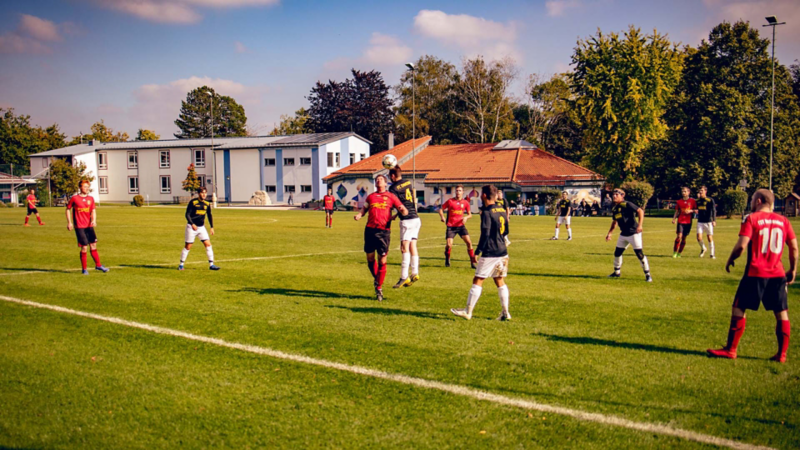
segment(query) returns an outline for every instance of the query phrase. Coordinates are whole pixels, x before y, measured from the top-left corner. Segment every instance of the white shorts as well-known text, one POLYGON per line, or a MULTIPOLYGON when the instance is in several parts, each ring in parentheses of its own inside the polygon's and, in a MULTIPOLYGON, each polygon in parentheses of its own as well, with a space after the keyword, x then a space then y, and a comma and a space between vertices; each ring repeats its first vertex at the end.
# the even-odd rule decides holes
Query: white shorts
POLYGON ((617 242, 616 247, 619 248, 626 248, 630 245, 632 245, 634 250, 642 249, 642 233, 637 233, 630 236, 624 236, 620 235, 617 242))
POLYGON ((508 269, 509 259, 508 255, 500 257, 481 257, 478 261, 475 273, 475 277, 480 278, 491 278, 506 277, 508 269))
POLYGON ((697 234, 701 236, 704 232, 705 233, 710 236, 713 236, 713 224, 709 222, 710 223, 698 223, 697 226, 697 234))
POLYGON ((418 239, 419 233, 421 226, 421 220, 418 216, 417 218, 402 220, 400 222, 400 227, 401 241, 409 241, 418 239))
POLYGON ((570 225, 571 221, 570 223, 571 216, 558 216, 557 219, 557 224, 560 225, 563 223, 566 223, 566 225, 570 225))
POLYGON ((194 243, 196 237, 199 237, 201 241, 205 241, 209 240, 209 236, 205 226, 199 226, 196 231, 192 229, 192 225, 188 224, 187 223, 185 233, 185 243, 194 243))

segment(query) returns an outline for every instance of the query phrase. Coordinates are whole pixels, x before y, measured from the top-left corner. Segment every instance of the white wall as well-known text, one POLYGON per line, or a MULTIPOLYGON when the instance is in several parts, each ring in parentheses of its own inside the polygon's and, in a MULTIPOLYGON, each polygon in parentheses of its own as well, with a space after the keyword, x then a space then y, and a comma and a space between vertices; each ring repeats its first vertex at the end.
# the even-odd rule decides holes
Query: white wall
MULTIPOLYGON (((260 175, 259 170, 261 165, 263 165, 263 161, 259 161, 259 151, 256 149, 244 149, 242 150, 230 150, 230 182, 233 202, 245 202, 249 200, 255 191, 264 189, 260 184, 260 175)), ((220 180, 222 186, 224 187, 224 180, 220 180)), ((224 169, 219 173, 224 173, 224 169)))
POLYGON ((90 195, 94 198, 96 202, 100 201, 98 185, 99 182, 97 177, 98 171, 97 167, 96 155, 94 152, 73 156, 73 164, 76 165, 83 162, 86 166, 85 175, 92 176, 95 178, 91 183, 90 188, 90 195))

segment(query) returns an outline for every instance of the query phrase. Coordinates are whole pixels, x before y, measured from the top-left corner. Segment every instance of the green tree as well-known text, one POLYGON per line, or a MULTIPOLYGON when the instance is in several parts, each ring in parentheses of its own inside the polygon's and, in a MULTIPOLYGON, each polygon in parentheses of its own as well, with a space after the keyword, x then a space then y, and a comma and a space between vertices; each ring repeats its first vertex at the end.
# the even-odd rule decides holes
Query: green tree
POLYGON ((14 164, 14 174, 30 174, 30 164, 29 155, 65 146, 65 134, 61 133, 57 124, 52 125, 45 128, 38 126, 31 125, 29 115, 16 115, 13 108, 5 109, 0 108, 0 164, 7 165, 14 164))
MULTIPOLYGON (((667 112, 665 119, 670 128, 668 139, 655 148, 652 160, 657 162, 650 170, 660 191, 676 191, 675 187, 684 184, 694 188, 706 184, 712 192, 722 192, 736 187, 741 179, 746 177, 752 189, 769 186, 769 155, 772 66, 768 40, 759 38, 758 31, 744 21, 718 24, 697 49, 688 49, 684 75, 667 112)), ((776 63, 775 78, 775 127, 773 189, 780 197, 789 194, 800 169, 800 110, 793 92, 790 71, 784 66, 776 63)))
POLYGON ((83 180, 93 181, 95 178, 90 174, 86 173, 86 165, 81 162, 76 167, 62 159, 58 158, 53 160, 50 166, 50 186, 52 191, 52 195, 56 198, 72 195, 78 192, 79 188, 79 183, 83 180))
POLYGON ((182 139, 189 138, 202 138, 211 137, 212 127, 213 122, 213 136, 218 137, 247 136, 247 120, 244 108, 231 97, 218 95, 213 89, 207 86, 203 86, 188 92, 186 100, 182 101, 179 117, 175 122, 180 131, 174 134, 176 138, 182 139), (213 97, 213 121, 211 115, 213 97))
POLYGON ((280 120, 281 118, 280 124, 273 129, 269 134, 273 136, 289 135, 309 133, 312 131, 307 127, 308 112, 305 108, 301 108, 295 112, 293 116, 287 115, 281 115, 280 120))
POLYGON ((569 74, 556 74, 548 80, 543 80, 541 76, 535 74, 530 76, 526 90, 526 103, 515 107, 514 114, 515 118, 520 125, 519 137, 528 140, 543 149, 565 159, 580 163, 585 155, 582 143, 583 130, 569 84, 569 74))
POLYGON ((193 194, 199 190, 199 188, 203 186, 201 179, 197 175, 194 164, 190 164, 187 169, 188 169, 187 177, 182 183, 183 190, 184 190, 193 194))
POLYGON ((137 134, 136 141, 144 141, 159 140, 161 136, 150 130, 144 129, 139 129, 137 134))
POLYGON ((414 63, 415 71, 405 71, 401 76, 399 84, 393 88, 398 98, 398 105, 395 109, 395 118, 397 141, 401 142, 411 139, 414 125, 416 129, 416 136, 431 135, 435 144, 448 144, 459 141, 455 133, 457 119, 453 110, 453 102, 458 74, 456 67, 450 63, 429 55, 424 55, 414 63), (414 124, 412 122, 414 110, 416 114, 416 119, 414 124))
POLYGON ((76 145, 94 140, 98 142, 124 142, 130 139, 129 135, 125 132, 117 132, 115 133, 113 129, 105 125, 104 120, 99 121, 90 126, 90 133, 82 133, 78 136, 73 137, 73 138, 69 145, 76 145))
POLYGON ((584 140, 587 146, 589 166, 605 175, 610 182, 617 184, 637 177, 644 152, 656 141, 664 136, 666 129, 662 117, 672 93, 680 79, 683 55, 666 37, 655 31, 650 35, 643 35, 639 29, 631 27, 622 37, 616 33, 604 34, 600 31, 595 35, 585 40, 579 40, 572 58, 575 69, 572 75, 571 84, 576 97, 576 103, 585 127, 584 140))
POLYGON ((516 78, 518 72, 513 60, 509 58, 488 63, 479 56, 474 59, 468 59, 463 62, 461 73, 455 85, 454 113, 459 120, 457 127, 459 141, 485 143, 516 137, 518 129, 514 120, 513 105, 510 96, 511 85, 516 78))

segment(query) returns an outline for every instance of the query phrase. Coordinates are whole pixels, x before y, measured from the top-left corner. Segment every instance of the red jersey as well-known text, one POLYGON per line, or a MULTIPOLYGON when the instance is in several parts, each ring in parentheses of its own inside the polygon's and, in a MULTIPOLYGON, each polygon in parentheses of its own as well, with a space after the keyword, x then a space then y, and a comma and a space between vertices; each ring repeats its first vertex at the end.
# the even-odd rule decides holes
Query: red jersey
POLYGON ((470 211, 470 204, 466 199, 458 200, 455 198, 451 198, 442 205, 442 210, 447 212, 447 220, 446 225, 449 227, 460 227, 464 225, 464 215, 470 211))
POLYGON ((329 210, 330 210, 334 209, 335 199, 332 195, 325 195, 324 198, 324 209, 329 210))
POLYGON ((73 221, 75 228, 87 228, 91 227, 92 217, 92 213, 95 209, 95 203, 93 197, 89 196, 74 195, 70 200, 66 208, 68 209, 72 209, 73 221))
POLYGON ((751 277, 770 278, 785 277, 785 271, 781 260, 783 249, 787 242, 797 238, 788 220, 783 216, 769 212, 757 212, 749 215, 744 218, 741 225, 739 236, 745 236, 750 238, 750 243, 748 247, 747 266, 745 275, 751 277))
POLYGON ((678 223, 683 224, 692 224, 692 218, 693 210, 697 210, 697 205, 695 200, 690 198, 691 199, 685 200, 681 199, 676 202, 676 208, 679 212, 678 223))
POLYGON ((26 199, 29 207, 34 208, 36 207, 37 200, 35 196, 36 195, 29 194, 26 199))
POLYGON ((367 227, 385 230, 390 229, 392 212, 392 208, 398 208, 403 205, 394 194, 387 192, 380 193, 375 191, 366 198, 366 206, 368 209, 368 218, 367 227))

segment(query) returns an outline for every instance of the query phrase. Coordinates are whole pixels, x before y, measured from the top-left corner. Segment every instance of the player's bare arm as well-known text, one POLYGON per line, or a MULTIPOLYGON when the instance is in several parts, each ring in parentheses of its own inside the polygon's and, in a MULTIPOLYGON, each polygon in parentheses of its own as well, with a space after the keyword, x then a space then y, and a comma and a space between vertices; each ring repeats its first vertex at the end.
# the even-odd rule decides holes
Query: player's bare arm
POLYGON ((96 227, 96 210, 92 210, 91 220, 90 227, 96 227))
POLYGON ((672 224, 675 224, 680 211, 677 203, 676 201, 675 211, 672 220, 672 224))
POLYGON ((399 212, 400 210, 400 214, 404 215, 408 215, 408 211, 406 207, 401 204, 395 207, 399 212))
POLYGON ((644 215, 644 210, 640 207, 637 211, 638 221, 638 225, 636 231, 638 233, 642 233, 643 227, 644 215))
POLYGON ((369 208, 369 204, 365 202, 365 204, 358 213, 354 216, 354 221, 359 221, 367 212, 369 208))
POLYGON ((606 241, 610 241, 611 240, 611 236, 613 232, 616 227, 616 220, 615 220, 612 218, 611 226, 608 233, 607 232, 606 241))
MULTIPOLYGON (((439 214, 441 222, 446 222, 444 212, 446 209, 444 205, 439 210, 439 214)), ((446 203, 445 204, 446 206, 446 203)))
POLYGON ((730 267, 735 267, 735 260, 740 257, 744 250, 750 243, 750 238, 746 236, 740 236, 732 251, 726 264, 726 272, 730 273, 730 267))
POLYGON ((71 213, 71 208, 66 208, 65 213, 67 220, 68 225, 67 226, 68 231, 72 231, 73 229, 73 225, 71 213))
POLYGON ((798 258, 798 243, 797 239, 793 239, 788 243, 789 249, 789 260, 790 266, 789 270, 786 275, 787 280, 787 284, 793 284, 796 278, 796 274, 798 258))
POLYGON ((472 218, 473 214, 471 212, 471 207, 467 209, 467 215, 463 217, 463 223, 466 224, 467 220, 471 218, 472 218))

